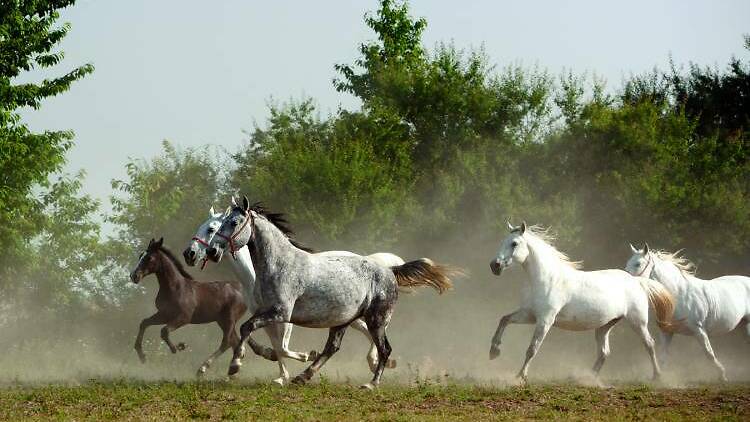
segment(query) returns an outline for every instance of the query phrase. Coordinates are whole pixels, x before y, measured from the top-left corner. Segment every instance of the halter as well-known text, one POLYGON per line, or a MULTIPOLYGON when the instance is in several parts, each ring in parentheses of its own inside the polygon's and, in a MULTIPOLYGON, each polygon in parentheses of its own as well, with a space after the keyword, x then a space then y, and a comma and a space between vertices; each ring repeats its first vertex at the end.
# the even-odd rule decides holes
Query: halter
MULTIPOLYGON (((239 250, 235 248, 234 241, 237 236, 242 232, 249 222, 255 219, 254 218, 251 211, 246 213, 248 217, 242 225, 236 230, 235 230, 231 236, 226 236, 219 232, 216 233, 216 235, 226 240, 229 244, 232 257, 236 260, 236 252, 239 250)), ((250 237, 249 241, 253 239, 254 235, 254 230, 253 230, 250 237)))
MULTIPOLYGON (((646 264, 642 270, 637 274, 635 275, 638 277, 642 276, 646 271, 649 267, 650 263, 651 264, 654 264, 653 259, 650 253, 648 255, 647 253, 648 260, 646 264)), ((653 269, 653 265, 652 266, 652 271, 653 269)))
MULTIPOLYGON (((207 248, 210 248, 210 246, 207 242, 202 239, 197 237, 194 237, 190 240, 195 241, 196 241, 207 248)), ((201 271, 204 269, 208 262, 208 260, 207 255, 206 257, 204 252, 204 255, 200 269, 201 271)))

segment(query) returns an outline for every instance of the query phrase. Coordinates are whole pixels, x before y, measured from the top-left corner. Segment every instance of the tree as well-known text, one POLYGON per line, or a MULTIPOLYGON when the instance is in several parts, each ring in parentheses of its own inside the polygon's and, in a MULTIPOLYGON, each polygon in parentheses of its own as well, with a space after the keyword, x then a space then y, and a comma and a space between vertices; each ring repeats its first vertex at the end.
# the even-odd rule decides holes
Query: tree
MULTIPOLYGON (((44 99, 64 92, 75 82, 94 70, 91 64, 80 66, 61 76, 35 83, 14 84, 15 79, 35 68, 48 68, 56 65, 63 59, 63 53, 54 50, 69 30, 69 25, 57 25, 58 10, 72 5, 75 0, 47 1, 31 1, 11 0, 0 3, 0 249, 4 250, 0 261, 0 287, 6 287, 8 280, 22 275, 22 268, 30 259, 29 242, 46 230, 45 210, 55 205, 51 202, 60 199, 55 189, 64 186, 76 186, 61 178, 54 187, 49 177, 60 171, 65 162, 65 153, 71 147, 73 133, 64 131, 49 131, 34 134, 21 121, 17 111, 23 107, 39 108, 44 99)), ((60 195, 72 195, 77 189, 57 190, 60 195)), ((78 217, 87 219, 88 214, 78 217)))

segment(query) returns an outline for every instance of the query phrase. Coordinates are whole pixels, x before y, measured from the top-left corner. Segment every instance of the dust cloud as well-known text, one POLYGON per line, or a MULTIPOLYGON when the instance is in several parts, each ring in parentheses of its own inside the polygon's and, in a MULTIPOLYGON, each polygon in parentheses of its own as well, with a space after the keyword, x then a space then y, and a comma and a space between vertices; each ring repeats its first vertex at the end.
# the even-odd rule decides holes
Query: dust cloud
MULTIPOLYGON (((490 233, 477 231, 473 236, 467 235, 439 245, 420 247, 418 238, 407 250, 392 250, 407 260, 424 256, 465 269, 468 275, 455 280, 455 288, 442 296, 427 288, 400 296, 388 333, 398 368, 386 370, 384 383, 468 383, 484 385, 513 385, 534 329, 528 325, 512 325, 506 330, 500 357, 493 361, 488 360, 489 343, 500 317, 516 309, 523 284, 529 281, 522 268, 514 266, 498 277, 491 274, 488 265, 504 232, 490 233)), ((159 327, 150 327, 146 332, 144 347, 148 362, 141 364, 132 348, 140 320, 153 314, 157 283, 153 275, 143 280, 143 292, 131 306, 99 310, 91 317, 72 324, 52 314, 35 319, 35 309, 17 309, 10 299, 2 313, 19 317, 6 319, 0 326, 0 384, 81 383, 93 379, 119 379, 188 381, 195 379, 195 370, 218 346, 222 333, 215 324, 185 326, 171 334, 173 341, 187 343, 188 349, 173 355, 159 337, 159 327)), ((570 332, 553 328, 530 368, 530 382, 567 382, 583 384, 597 384, 590 370, 596 356, 593 332, 570 332)), ((606 384, 648 382, 652 373, 646 350, 625 322, 615 327, 610 336, 612 352, 601 373, 601 381, 606 384)), ((675 336, 670 359, 664 369, 664 384, 677 387, 717 380, 717 374, 693 337, 675 336)), ((369 344, 359 332, 350 329, 345 336, 341 349, 322 370, 321 375, 334 382, 358 384, 369 380, 369 370, 365 359, 369 344)), ((747 353, 749 347, 744 330, 737 330, 729 335, 711 339, 731 381, 750 381, 747 353)), ((255 356, 249 351, 239 377, 240 382, 268 382, 277 376, 277 364, 255 356)), ((298 351, 321 350, 327 336, 327 330, 297 328, 292 335, 291 348, 298 351)), ((225 270, 229 264, 220 264, 203 272, 189 268, 198 280, 225 279, 232 276, 225 270)), ((229 351, 215 361, 205 378, 224 380, 230 357, 229 351)), ((304 369, 306 364, 287 360, 292 377, 304 369)), ((269 338, 261 331, 253 335, 260 342, 270 346, 269 338)), ((585 269, 604 268, 595 262, 585 262, 585 269)), ((629 256, 623 244, 621 268, 629 256)), ((175 242, 169 247, 178 252, 183 244, 175 242)), ((656 338, 656 327, 652 321, 649 328, 656 338)), ((378 252, 358 250, 364 254, 378 252)))

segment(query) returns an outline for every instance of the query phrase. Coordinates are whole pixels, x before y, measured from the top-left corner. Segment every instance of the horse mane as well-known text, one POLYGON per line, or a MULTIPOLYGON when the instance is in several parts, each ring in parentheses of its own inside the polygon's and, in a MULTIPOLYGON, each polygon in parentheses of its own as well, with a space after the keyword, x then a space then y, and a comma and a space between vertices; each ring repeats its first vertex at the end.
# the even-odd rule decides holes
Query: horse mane
POLYGON ((265 207, 261 202, 256 202, 250 206, 250 210, 264 217, 284 234, 294 247, 313 254, 314 250, 299 243, 293 238, 295 232, 289 227, 289 223, 284 214, 280 213, 272 212, 265 207))
POLYGON ((696 267, 690 260, 680 255, 683 250, 679 250, 674 252, 670 252, 663 250, 657 250, 652 252, 655 256, 661 260, 671 263, 681 271, 694 276, 696 267))
POLYGON ((187 272, 179 260, 174 256, 172 252, 162 245, 158 250, 162 252, 176 267, 180 274, 184 277, 188 279, 193 280, 193 276, 187 272))
MULTIPOLYGON (((550 232, 549 228, 546 228, 539 225, 533 225, 527 227, 523 235, 545 249, 550 255, 556 258, 565 265, 573 269, 582 269, 583 261, 572 261, 568 255, 558 250, 553 244, 557 238, 550 232)), ((515 229, 514 231, 521 230, 519 229, 515 229)))

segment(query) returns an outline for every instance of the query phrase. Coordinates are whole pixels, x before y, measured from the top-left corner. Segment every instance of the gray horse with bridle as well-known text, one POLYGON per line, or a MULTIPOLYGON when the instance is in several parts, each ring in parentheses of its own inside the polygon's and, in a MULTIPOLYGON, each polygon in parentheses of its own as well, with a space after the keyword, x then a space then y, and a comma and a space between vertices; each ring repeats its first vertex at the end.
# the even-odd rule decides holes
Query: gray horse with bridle
POLYGON ((250 251, 258 279, 254 293, 258 303, 264 304, 241 327, 241 342, 235 349, 229 372, 230 377, 239 371, 245 342, 252 332, 269 324, 287 322, 310 328, 329 328, 329 335, 323 351, 305 371, 293 379, 294 383, 303 384, 312 378, 339 348, 347 327, 358 318, 364 318, 378 352, 378 364, 371 382, 361 386, 369 389, 376 388, 392 350, 386 335, 386 329, 391 318, 400 288, 431 286, 441 293, 452 287, 450 276, 457 271, 424 258, 388 268, 362 256, 323 256, 312 254, 301 249, 263 215, 263 207, 252 206, 244 196, 242 206, 235 207, 223 222, 207 253, 210 259, 218 263, 227 249, 233 253, 247 244, 250 251))

